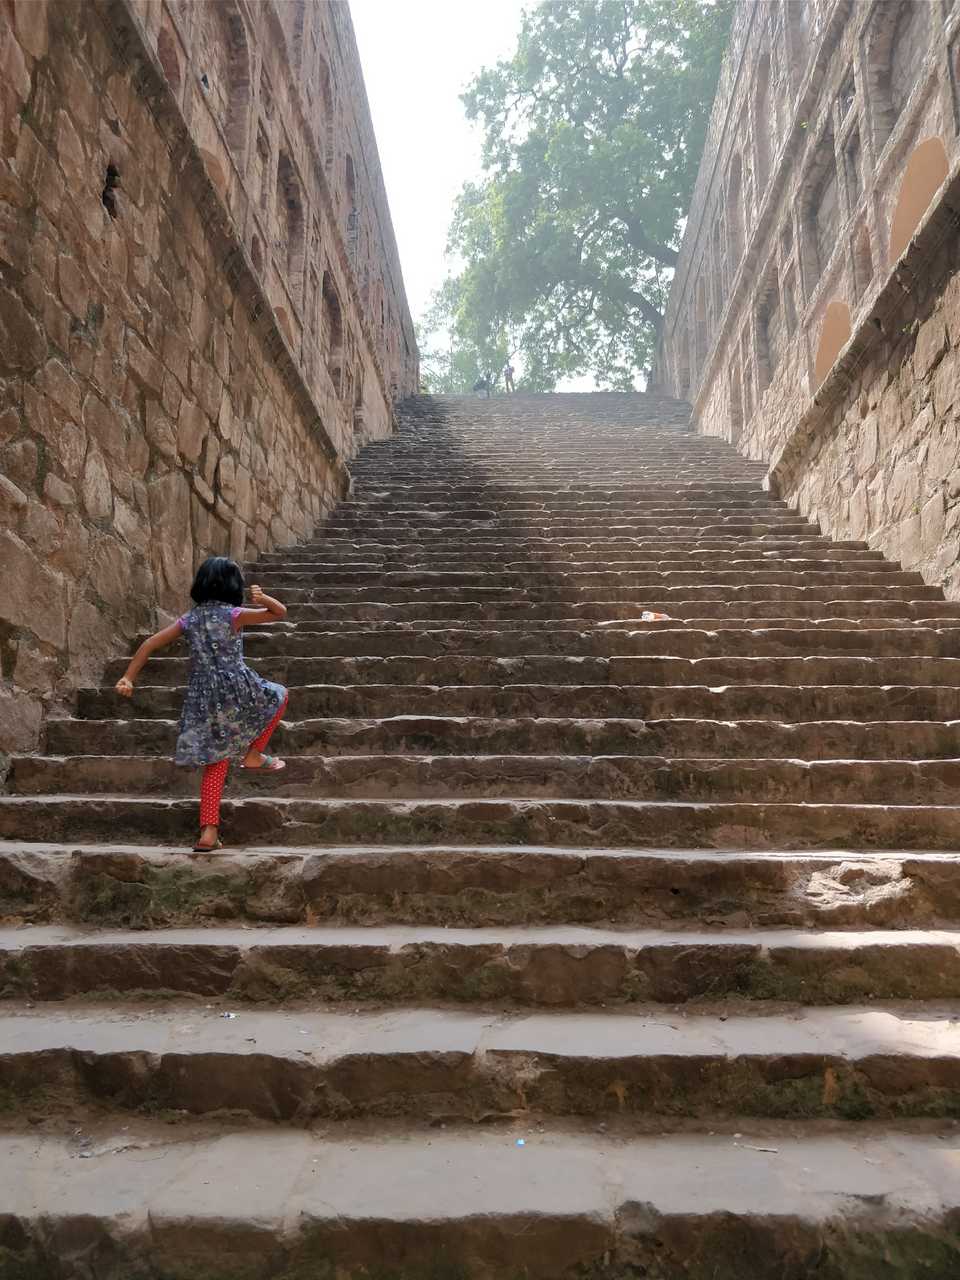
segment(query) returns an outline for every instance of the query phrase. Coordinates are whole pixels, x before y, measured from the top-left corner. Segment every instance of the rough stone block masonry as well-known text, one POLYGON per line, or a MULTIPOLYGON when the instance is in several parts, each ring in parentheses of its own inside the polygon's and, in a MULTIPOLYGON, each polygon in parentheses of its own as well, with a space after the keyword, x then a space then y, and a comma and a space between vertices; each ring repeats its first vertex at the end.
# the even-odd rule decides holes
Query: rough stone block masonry
POLYGON ((748 456, 768 463, 770 488, 837 538, 861 539, 960 599, 960 355, 960 215, 960 7, 951 0, 783 0, 738 5, 666 319, 656 376, 661 386, 692 401, 696 429, 731 440, 748 456))
POLYGON ((195 562, 211 552, 247 558, 310 535, 346 490, 346 463, 360 444, 390 433, 393 401, 418 387, 417 355, 347 6, 294 0, 204 4, 172 0, 0 0, 0 565, 0 750, 29 750, 37 744, 43 708, 100 679, 104 665, 161 612, 181 609, 195 562))

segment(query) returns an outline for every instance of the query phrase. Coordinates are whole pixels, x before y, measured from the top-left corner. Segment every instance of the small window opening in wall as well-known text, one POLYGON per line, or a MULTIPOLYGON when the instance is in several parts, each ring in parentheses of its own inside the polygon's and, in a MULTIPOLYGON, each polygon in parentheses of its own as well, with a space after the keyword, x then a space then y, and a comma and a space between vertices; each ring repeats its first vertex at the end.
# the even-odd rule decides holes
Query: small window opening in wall
POLYGON ((212 86, 208 74, 204 72, 200 74, 199 80, 205 92, 210 92, 212 86))
POLYGON ((120 173, 116 166, 110 162, 107 167, 104 186, 101 198, 104 206, 112 218, 117 218, 119 213, 116 194, 120 184, 120 173))

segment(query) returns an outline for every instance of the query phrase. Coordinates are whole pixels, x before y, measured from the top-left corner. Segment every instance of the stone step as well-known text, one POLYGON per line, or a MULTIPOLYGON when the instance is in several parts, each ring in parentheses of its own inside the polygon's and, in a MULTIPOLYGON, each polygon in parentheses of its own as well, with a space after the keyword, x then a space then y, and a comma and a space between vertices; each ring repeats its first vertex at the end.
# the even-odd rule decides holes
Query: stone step
POLYGON ((642 611, 655 608, 668 613, 679 605, 703 613, 707 602, 719 609, 721 602, 753 606, 758 603, 806 601, 822 611, 827 604, 855 611, 860 601, 881 600, 887 612, 897 601, 938 603, 942 596, 938 588, 911 584, 874 585, 838 584, 811 586, 776 584, 650 586, 646 588, 606 586, 594 587, 567 587, 560 582, 543 588, 442 586, 435 587, 347 586, 294 589, 284 592, 284 603, 297 606, 298 615, 302 605, 340 606, 347 609, 370 603, 378 605, 403 604, 417 608, 433 605, 457 606, 474 603, 529 609, 547 605, 553 612, 573 612, 579 605, 602 604, 601 617, 610 617, 609 604, 628 606, 631 611, 627 616, 639 617, 642 611))
POLYGON ((295 924, 421 924, 473 926, 584 923, 701 930, 705 927, 762 928, 936 927, 960 923, 960 862, 952 852, 761 852, 536 846, 360 846, 320 849, 284 847, 225 850, 203 857, 171 846, 47 844, 8 840, 0 845, 0 917, 28 922, 68 922, 139 929, 189 926, 217 921, 295 924))
POLYGON ((492 492, 469 499, 449 497, 433 501, 419 501, 411 498, 405 490, 395 488, 376 493, 361 493, 342 503, 333 518, 340 522, 388 519, 392 521, 518 519, 552 520, 578 517, 617 516, 653 518, 668 524, 694 515, 711 520, 766 518, 773 515, 783 516, 795 521, 803 518, 783 503, 756 494, 732 498, 701 497, 697 498, 636 497, 609 495, 579 498, 567 495, 537 500, 520 493, 510 495, 492 492))
POLYGON ((644 483, 628 479, 596 480, 590 472, 581 472, 581 480, 564 483, 540 480, 521 483, 507 476, 457 483, 440 481, 404 471, 395 463, 386 469, 381 468, 383 484, 376 484, 366 458, 359 456, 351 465, 355 496, 401 493, 410 501, 460 502, 478 497, 494 495, 499 498, 516 493, 530 500, 569 497, 588 500, 596 494, 602 498, 610 495, 638 499, 652 498, 704 499, 745 498, 756 501, 777 501, 768 494, 758 493, 755 481, 749 479, 719 481, 703 480, 670 485, 644 483))
POLYGON ((410 1132, 409 1122, 379 1122, 328 1136, 295 1130, 257 1131, 166 1126, 141 1120, 117 1130, 93 1126, 80 1137, 12 1130, 0 1138, 0 1189, 13 1227, 7 1234, 11 1276, 48 1277, 74 1274, 78 1251, 110 1257, 112 1275, 152 1274, 195 1280, 267 1280, 281 1262, 286 1276, 390 1276, 391 1280, 524 1276, 528 1280, 550 1280, 577 1275, 603 1280, 642 1275, 699 1280, 737 1280, 749 1255, 751 1280, 794 1280, 802 1275, 796 1259, 814 1259, 824 1277, 946 1277, 960 1273, 960 1246, 956 1231, 960 1194, 953 1131, 809 1132, 798 1138, 791 1126, 755 1122, 741 1133, 644 1135, 594 1132, 557 1119, 540 1130, 532 1123, 410 1132))
POLYGON ((707 999, 781 1000, 807 1005, 860 1003, 867 1000, 955 1000, 960 981, 960 930, 884 930, 817 932, 808 930, 680 931, 553 926, 463 928, 419 926, 210 928, 147 930, 91 930, 62 925, 40 925, 27 928, 0 928, 0 994, 7 999, 46 1001, 76 997, 150 1000, 162 995, 223 997, 275 1004, 298 1001, 418 1003, 437 1000, 471 1003, 486 1000, 512 1006, 585 1007, 643 1002, 676 1004, 707 999))
MULTIPOLYGON (((945 686, 753 684, 735 685, 574 685, 503 684, 438 686, 425 684, 290 685, 290 714, 302 718, 370 719, 401 715, 460 716, 490 718, 557 717, 787 721, 791 722, 844 719, 879 721, 896 714, 910 720, 960 721, 960 689, 945 686)), ((121 698, 111 690, 81 690, 78 695, 77 714, 87 719, 179 717, 183 699, 182 688, 139 685, 132 701, 121 698)))
POLYGON ((250 629, 244 636, 245 651, 250 658, 314 656, 399 656, 483 655, 489 657, 513 657, 534 654, 560 653, 570 657, 641 655, 700 658, 741 655, 760 656, 791 656, 960 657, 960 625, 947 628, 813 627, 741 628, 712 631, 690 625, 638 624, 636 628, 615 627, 587 630, 552 628, 532 631, 454 628, 441 629, 332 631, 310 630, 307 623, 284 629, 250 629))
MULTIPOLYGON (((960 805, 960 760, 789 760, 762 758, 700 759, 629 755, 391 755, 288 756, 282 776, 239 769, 232 780, 233 793, 317 799, 513 799, 711 802, 818 802, 822 804, 882 804, 894 796, 898 805, 960 805)), ((150 756, 93 754, 64 757, 31 755, 11 758, 8 793, 21 796, 66 795, 196 795, 196 772, 150 756)))
POLYGON ((613 506, 627 511, 666 510, 772 510, 797 512, 780 500, 758 491, 753 482, 693 486, 672 486, 652 484, 588 482, 578 486, 572 483, 544 487, 541 483, 503 484, 499 480, 488 485, 474 484, 430 485, 398 482, 387 478, 379 486, 373 479, 353 473, 353 493, 342 505, 344 509, 377 511, 397 509, 432 512, 477 509, 558 511, 603 509, 613 506))
POLYGON ((366 624, 381 622, 451 622, 457 625, 500 624, 519 621, 569 627, 579 624, 615 625, 622 621, 646 629, 660 624, 642 623, 641 614, 649 608, 668 613, 673 621, 693 626, 701 617, 715 622, 766 624, 766 619, 808 619, 819 624, 823 620, 846 620, 855 624, 878 618, 886 624, 940 625, 939 620, 960 622, 960 602, 939 600, 888 601, 882 598, 850 601, 831 599, 670 601, 668 612, 665 601, 649 596, 647 601, 597 601, 558 603, 540 603, 516 600, 507 602, 390 603, 354 600, 349 603, 298 604, 296 610, 297 624, 288 624, 290 628, 312 622, 324 623, 345 620, 366 624))
MULTIPOLYGON (((316 543, 281 549, 273 554, 281 561, 315 561, 360 552, 411 557, 439 554, 469 557, 482 552, 484 556, 513 557, 524 555, 532 559, 572 559, 587 553, 603 556, 620 553, 657 558, 700 554, 755 554, 777 556, 806 555, 843 557, 845 553, 861 555, 868 552, 867 544, 856 542, 834 542, 823 536, 800 537, 738 538, 729 536, 695 537, 636 537, 621 535, 607 538, 585 537, 551 538, 536 536, 508 541, 481 532, 456 540, 441 543, 435 538, 400 541, 359 537, 355 539, 324 539, 316 543)), ((260 563, 268 565, 274 562, 268 559, 260 563)))
POLYGON ((555 566, 532 566, 528 569, 491 572, 488 568, 465 571, 444 571, 431 568, 407 570, 352 569, 276 571, 270 581, 278 588, 301 590, 317 587, 410 587, 414 588, 467 587, 503 589, 522 588, 536 589, 598 587, 619 590, 638 587, 669 591, 677 587, 750 586, 779 585, 808 586, 871 587, 871 596, 896 585, 912 587, 923 586, 919 574, 900 572, 892 564, 875 572, 860 569, 796 570, 785 566, 771 565, 764 567, 721 568, 717 567, 660 570, 608 569, 575 573, 555 566))
MULTIPOLYGON (((960 688, 960 657, 869 657, 850 655, 704 657, 690 658, 656 654, 603 657, 570 657, 565 654, 533 654, 504 658, 449 653, 438 656, 249 657, 249 665, 270 679, 296 687, 304 684, 490 686, 529 684, 692 686, 765 685, 825 686, 854 685, 889 687, 896 682, 948 688, 960 688)), ((143 687, 185 687, 189 665, 188 657, 154 657, 142 678, 143 687)), ((108 666, 107 679, 117 680, 127 664, 121 658, 108 666)))
POLYGON ((783 535, 793 533, 811 536, 821 533, 819 524, 783 507, 770 505, 754 508, 737 508, 676 506, 662 509, 645 509, 624 503, 625 509, 594 512, 579 510, 531 513, 513 512, 508 504, 471 506, 428 514, 424 509, 385 507, 378 513, 363 511, 350 504, 339 506, 324 528, 324 538, 330 537, 330 531, 357 528, 379 531, 429 527, 430 531, 467 531, 474 525, 492 525, 498 530, 528 530, 540 537, 567 529, 582 537, 585 531, 596 537, 611 529, 644 532, 655 538, 667 536, 691 536, 692 531, 699 530, 754 537, 763 530, 783 535))
MULTIPOLYGON (((793 555, 787 550, 772 553, 758 550, 739 552, 734 549, 660 553, 624 548, 601 553, 576 552, 563 555, 564 571, 607 571, 620 564, 635 570, 656 571, 717 568, 754 570, 780 566, 791 571, 846 570, 865 568, 871 572, 886 574, 900 572, 897 565, 865 552, 849 551, 841 555, 818 554, 812 549, 802 555, 793 555)), ((385 551, 360 553, 349 547, 334 546, 308 557, 279 559, 268 564, 247 565, 248 576, 268 570, 272 581, 277 573, 293 574, 305 571, 315 574, 356 569, 381 572, 394 571, 475 571, 477 558, 469 553, 430 551, 419 545, 405 554, 385 551)), ((524 558, 510 550, 483 554, 483 570, 488 573, 494 569, 511 571, 542 570, 552 568, 549 555, 531 551, 524 558)))
POLYGON ((657 519, 611 515, 605 518, 559 517, 549 521, 532 517, 527 520, 502 518, 435 521, 388 519, 349 520, 344 516, 334 516, 324 530, 324 539, 355 538, 359 530, 366 537, 386 541, 425 538, 469 545, 471 531, 489 537, 492 532, 505 542, 530 536, 604 538, 620 534, 634 537, 653 534, 658 540, 666 536, 693 538, 707 538, 720 535, 753 539, 768 536, 815 536, 820 530, 813 523, 774 514, 759 518, 682 519, 676 516, 667 524, 657 519))
MULTIPOLYGON (((223 811, 222 838, 232 845, 437 844, 556 844, 589 848, 599 843, 640 848, 770 849, 955 850, 960 839, 960 808, 956 805, 764 802, 699 802, 632 800, 513 798, 491 799, 319 799, 284 796, 265 790, 257 795, 226 800, 223 811)), ((113 794, 24 796, 0 795, 0 840, 91 842, 103 840, 192 841, 196 837, 197 801, 113 794)))
MULTIPOLYGON (((390 753, 443 755, 474 754, 658 755, 668 757, 747 757, 752 751, 768 758, 798 760, 849 759, 910 760, 960 757, 960 722, 835 720, 792 723, 759 720, 635 719, 589 719, 534 717, 518 719, 423 715, 367 719, 333 719, 293 720, 280 724, 271 742, 280 755, 365 755, 390 753)), ((173 719, 91 720, 53 718, 46 722, 46 749, 50 755, 173 755, 178 725, 173 719)))
POLYGON ((42 1097, 46 1118, 69 1117, 89 1106, 149 1116, 169 1111, 203 1118, 223 1114, 289 1124, 404 1116, 430 1122, 514 1120, 547 1116, 658 1117, 670 1122, 745 1117, 852 1121, 960 1116, 960 1006, 815 1009, 766 1014, 690 1013, 634 1008, 630 1012, 519 1014, 426 1008, 367 1011, 198 1008, 195 1004, 171 1004, 145 1018, 136 1005, 108 1009, 72 1004, 64 1011, 18 1005, 0 1007, 0 1086, 8 1115, 36 1110, 42 1097))

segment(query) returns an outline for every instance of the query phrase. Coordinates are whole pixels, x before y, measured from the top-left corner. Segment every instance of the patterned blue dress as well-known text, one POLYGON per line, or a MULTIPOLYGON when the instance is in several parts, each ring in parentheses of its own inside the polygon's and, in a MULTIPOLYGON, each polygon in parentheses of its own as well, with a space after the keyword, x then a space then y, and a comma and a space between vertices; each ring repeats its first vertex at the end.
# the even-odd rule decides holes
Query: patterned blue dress
POLYGON ((193 609, 178 620, 190 646, 191 663, 187 690, 181 716, 175 758, 177 765, 192 766, 211 764, 226 759, 243 759, 252 743, 273 719, 288 692, 282 685, 265 680, 244 664, 242 646, 242 631, 233 627, 234 616, 241 611, 220 602, 208 602, 193 609))

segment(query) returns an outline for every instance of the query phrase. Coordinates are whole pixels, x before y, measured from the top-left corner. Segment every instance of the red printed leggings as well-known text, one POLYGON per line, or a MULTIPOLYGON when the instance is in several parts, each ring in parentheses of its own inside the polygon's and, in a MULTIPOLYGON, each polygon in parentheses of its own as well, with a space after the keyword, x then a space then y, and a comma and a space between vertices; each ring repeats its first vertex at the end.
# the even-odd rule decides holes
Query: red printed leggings
MULTIPOLYGON (((230 761, 225 759, 206 766, 201 781, 200 808, 200 826, 219 826, 220 803, 228 772, 230 761)), ((275 715, 263 731, 251 744, 250 750, 263 751, 284 714, 288 703, 288 694, 278 709, 275 715)))

